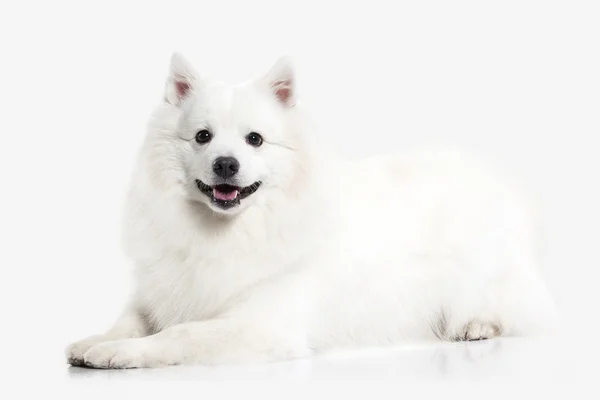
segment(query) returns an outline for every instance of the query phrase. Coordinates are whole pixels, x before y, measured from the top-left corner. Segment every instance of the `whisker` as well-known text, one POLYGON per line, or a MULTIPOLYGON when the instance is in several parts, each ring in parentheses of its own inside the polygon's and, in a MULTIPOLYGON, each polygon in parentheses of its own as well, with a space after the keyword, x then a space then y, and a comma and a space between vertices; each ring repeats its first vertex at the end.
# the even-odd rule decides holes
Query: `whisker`
POLYGON ((282 143, 275 142, 271 142, 263 139, 263 141, 269 144, 284 148, 291 151, 296 151, 298 150, 294 148, 282 143))

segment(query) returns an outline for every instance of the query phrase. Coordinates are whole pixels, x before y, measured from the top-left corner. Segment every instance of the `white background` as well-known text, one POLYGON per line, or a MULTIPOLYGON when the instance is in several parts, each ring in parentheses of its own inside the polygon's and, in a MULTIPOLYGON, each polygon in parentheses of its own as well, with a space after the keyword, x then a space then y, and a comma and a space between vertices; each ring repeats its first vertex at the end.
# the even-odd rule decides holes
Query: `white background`
POLYGON ((346 384, 364 380, 460 382, 528 383, 537 390, 558 383, 588 383, 597 371, 598 295, 599 184, 600 84, 600 14, 597 1, 317 1, 196 1, 148 2, 3 2, 0 8, 0 231, 2 380, 20 384, 21 389, 48 392, 57 385, 81 392, 83 396, 98 395, 106 383, 126 382, 155 394, 162 393, 156 384, 138 383, 137 379, 195 380, 197 396, 212 396, 220 390, 241 390, 241 386, 218 382, 268 379, 319 382, 336 379, 346 384), (469 346, 389 351, 381 354, 245 368, 186 368, 155 371, 75 371, 64 364, 62 350, 70 342, 109 327, 127 295, 129 266, 120 251, 120 214, 131 168, 152 108, 160 101, 171 52, 182 51, 201 73, 234 82, 262 75, 282 53, 295 58, 299 76, 300 103, 312 113, 324 140, 333 141, 344 154, 356 157, 438 143, 462 146, 495 162, 526 184, 541 199, 546 228, 545 269, 563 315, 564 337, 548 342, 501 341, 469 346))

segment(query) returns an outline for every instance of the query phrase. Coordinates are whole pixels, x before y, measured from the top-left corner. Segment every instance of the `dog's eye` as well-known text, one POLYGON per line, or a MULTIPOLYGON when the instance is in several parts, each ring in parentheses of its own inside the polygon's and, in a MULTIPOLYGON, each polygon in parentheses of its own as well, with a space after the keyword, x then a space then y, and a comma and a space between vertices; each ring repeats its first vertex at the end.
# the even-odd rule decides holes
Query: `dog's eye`
POLYGON ((255 132, 252 132, 246 136, 246 139, 247 143, 253 146, 258 147, 262 145, 263 141, 263 139, 261 135, 255 132))
POLYGON ((201 130, 196 134, 195 139, 197 143, 202 144, 208 143, 211 139, 212 138, 212 134, 207 130, 201 130))

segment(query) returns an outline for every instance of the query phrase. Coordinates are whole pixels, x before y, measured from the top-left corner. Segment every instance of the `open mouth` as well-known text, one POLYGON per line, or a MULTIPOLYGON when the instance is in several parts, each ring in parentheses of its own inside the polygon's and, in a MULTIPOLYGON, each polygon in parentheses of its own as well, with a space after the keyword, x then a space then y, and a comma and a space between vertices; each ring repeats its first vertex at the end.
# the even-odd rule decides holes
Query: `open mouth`
POLYGON ((239 205, 241 200, 251 195, 260 187, 261 183, 260 180, 247 187, 242 187, 226 184, 220 184, 212 186, 208 185, 197 179, 195 181, 200 191, 211 198, 212 203, 223 209, 228 209, 239 205))

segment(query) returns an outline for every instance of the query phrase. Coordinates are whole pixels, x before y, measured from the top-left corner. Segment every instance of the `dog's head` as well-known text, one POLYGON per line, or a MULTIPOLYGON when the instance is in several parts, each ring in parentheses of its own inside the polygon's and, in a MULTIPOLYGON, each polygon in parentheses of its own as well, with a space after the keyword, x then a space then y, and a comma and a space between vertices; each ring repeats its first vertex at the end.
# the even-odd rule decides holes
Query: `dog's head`
POLYGON ((264 201, 265 193, 290 181, 298 162, 294 154, 297 149, 297 138, 295 134, 294 109, 296 98, 295 79, 289 59, 281 58, 265 76, 250 82, 235 86, 209 80, 196 73, 189 63, 178 53, 172 57, 169 77, 167 81, 164 101, 174 125, 168 142, 172 143, 176 153, 167 152, 180 163, 182 176, 179 180, 184 184, 186 196, 193 201, 201 202, 217 213, 233 215, 255 203, 264 201))

